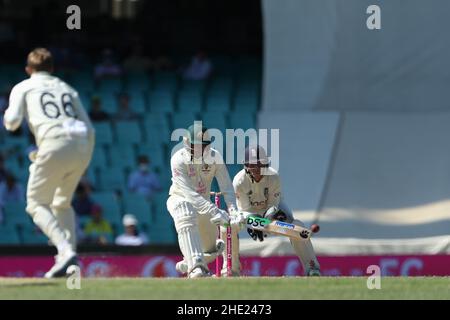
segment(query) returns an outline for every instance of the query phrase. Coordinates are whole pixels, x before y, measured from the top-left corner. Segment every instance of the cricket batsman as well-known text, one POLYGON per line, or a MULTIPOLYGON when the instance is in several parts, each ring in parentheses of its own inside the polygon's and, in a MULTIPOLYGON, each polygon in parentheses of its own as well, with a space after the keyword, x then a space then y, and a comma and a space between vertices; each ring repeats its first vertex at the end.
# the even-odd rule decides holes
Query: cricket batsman
MULTIPOLYGON (((249 146, 245 151, 244 169, 237 173, 233 180, 233 184, 237 199, 238 211, 248 212, 272 220, 277 220, 304 226, 302 222, 298 220, 294 220, 292 213, 286 205, 281 201, 281 190, 280 177, 276 170, 269 166, 269 162, 265 150, 260 146, 253 147, 249 146)), ((320 276, 320 267, 314 252, 312 244, 310 240, 299 240, 290 238, 290 241, 303 266, 307 276, 320 276)), ((246 229, 253 240, 263 241, 265 236, 261 230, 246 229)))
POLYGON ((53 61, 51 53, 46 48, 37 48, 29 53, 25 70, 30 77, 16 85, 11 91, 9 105, 4 116, 4 125, 7 130, 14 131, 21 125, 22 119, 26 118, 30 129, 36 139, 37 150, 29 154, 31 162, 29 178, 27 188, 27 205, 26 210, 30 215, 35 223, 57 248, 57 253, 53 267, 45 274, 45 278, 51 278, 64 276, 69 265, 77 264, 75 226, 75 214, 71 205, 72 197, 82 175, 90 161, 94 145, 94 129, 79 99, 78 92, 60 79, 51 75, 53 71, 53 61))
MULTIPOLYGON (((183 255, 183 260, 177 263, 176 268, 179 272, 187 273, 188 278, 206 277, 211 275, 208 268, 207 264, 215 260, 226 248, 226 244, 221 240, 217 240, 217 225, 224 226, 230 222, 230 217, 236 213, 236 201, 231 180, 225 164, 220 153, 211 147, 207 129, 196 123, 187 129, 187 134, 183 139, 184 147, 173 154, 171 160, 172 182, 167 203, 167 207, 174 221, 180 249, 183 255), (210 198, 211 185, 213 178, 216 178, 220 189, 224 196, 228 212, 216 207, 210 198)), ((232 275, 239 275, 240 268, 239 263, 237 236, 239 229, 238 225, 232 225, 232 233, 234 240, 232 244, 233 256, 232 275)), ((226 275, 226 258, 224 262, 221 274, 226 275)), ((222 239, 226 238, 226 228, 221 228, 222 239)))

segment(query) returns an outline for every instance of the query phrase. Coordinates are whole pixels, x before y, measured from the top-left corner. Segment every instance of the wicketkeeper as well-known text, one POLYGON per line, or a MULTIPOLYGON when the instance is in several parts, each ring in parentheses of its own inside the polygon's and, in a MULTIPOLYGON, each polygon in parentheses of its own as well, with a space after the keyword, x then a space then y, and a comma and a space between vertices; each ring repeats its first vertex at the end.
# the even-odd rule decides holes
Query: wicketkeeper
MULTIPOLYGON (((167 203, 167 207, 174 221, 177 232, 180 249, 183 255, 183 260, 176 264, 178 272, 187 273, 189 278, 211 276, 207 264, 213 261, 224 251, 226 244, 221 240, 217 241, 217 225, 224 226, 230 222, 230 215, 236 214, 236 201, 230 176, 219 152, 210 146, 211 142, 206 128, 196 124, 189 127, 187 136, 184 137, 184 147, 176 152, 171 159, 172 182, 167 203), (213 178, 216 178, 221 192, 223 193, 228 212, 216 207, 210 198, 211 185, 213 178)), ((234 275, 239 273, 239 264, 238 247, 234 250, 237 240, 238 227, 234 225, 234 240, 232 244, 234 253, 232 270, 236 271, 234 275)), ((226 275, 226 259, 224 259, 222 274, 226 275)), ((222 234, 222 239, 225 239, 226 228, 221 228, 222 234)))
MULTIPOLYGON (((233 184, 237 199, 237 204, 239 211, 248 212, 272 220, 277 220, 295 224, 305 227, 302 222, 294 219, 291 211, 281 200, 281 190, 280 177, 276 170, 269 166, 269 162, 265 150, 261 146, 251 147, 246 148, 245 152, 244 169, 237 173, 233 180, 233 184)), ((303 266, 307 276, 320 276, 320 267, 314 252, 312 244, 310 240, 299 240, 290 238, 290 241, 303 266)), ((256 241, 263 241, 266 235, 261 231, 247 229, 249 235, 256 241)))

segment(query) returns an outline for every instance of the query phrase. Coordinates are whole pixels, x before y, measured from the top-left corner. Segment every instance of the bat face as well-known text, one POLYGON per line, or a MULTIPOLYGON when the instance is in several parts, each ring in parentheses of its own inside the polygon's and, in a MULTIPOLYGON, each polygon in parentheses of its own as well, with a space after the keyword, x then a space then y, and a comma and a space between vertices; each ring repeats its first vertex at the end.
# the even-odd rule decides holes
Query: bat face
POLYGON ((297 225, 280 221, 272 221, 268 219, 257 216, 252 215, 247 217, 246 223, 247 227, 253 229, 282 235, 298 239, 309 239, 312 233, 310 230, 297 225))

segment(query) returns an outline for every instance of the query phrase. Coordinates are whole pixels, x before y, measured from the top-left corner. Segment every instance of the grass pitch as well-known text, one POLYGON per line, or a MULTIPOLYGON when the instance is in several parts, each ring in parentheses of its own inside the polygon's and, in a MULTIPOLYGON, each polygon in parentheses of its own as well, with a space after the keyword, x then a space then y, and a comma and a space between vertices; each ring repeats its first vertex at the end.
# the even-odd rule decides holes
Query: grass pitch
POLYGON ((323 277, 319 278, 289 277, 276 278, 272 277, 260 277, 262 278, 193 279, 133 278, 81 279, 81 290, 67 290, 65 279, 51 280, 32 278, 0 278, 0 299, 131 299, 184 300, 227 300, 232 299, 243 300, 256 299, 267 300, 290 299, 294 300, 315 299, 441 299, 450 300, 450 277, 385 277, 381 279, 381 289, 368 290, 366 283, 368 279, 361 277, 323 277))

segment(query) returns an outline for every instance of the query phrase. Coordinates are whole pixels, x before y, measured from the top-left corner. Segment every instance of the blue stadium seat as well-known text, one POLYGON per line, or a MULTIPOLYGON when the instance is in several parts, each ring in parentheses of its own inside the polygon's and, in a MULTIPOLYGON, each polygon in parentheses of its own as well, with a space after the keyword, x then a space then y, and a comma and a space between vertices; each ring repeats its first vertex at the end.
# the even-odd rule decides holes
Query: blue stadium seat
POLYGON ((32 224, 31 218, 30 217, 25 210, 26 206, 26 201, 19 201, 17 202, 9 202, 5 204, 3 212, 4 212, 4 217, 6 225, 19 226, 24 226, 32 224))
POLYGON ((177 89, 178 83, 178 81, 177 75, 175 72, 165 71, 159 71, 154 74, 153 81, 154 79, 154 85, 153 89, 155 92, 162 91, 168 91, 174 94, 177 89))
POLYGON ((180 92, 178 99, 178 111, 181 112, 199 112, 202 110, 203 106, 202 96, 200 94, 188 92, 180 92))
POLYGON ((136 167, 137 163, 136 162, 136 154, 135 149, 133 145, 127 144, 129 145, 115 145, 108 148, 108 157, 110 161, 110 165, 113 167, 117 167, 126 168, 132 169, 136 167))
POLYGON ((176 244, 177 242, 177 234, 172 220, 163 225, 152 225, 147 232, 150 243, 155 244, 176 244))
POLYGON ((21 230, 21 234, 22 242, 25 244, 43 245, 47 245, 49 244, 49 240, 36 225, 29 225, 24 227, 21 230))
POLYGON ((146 112, 147 111, 146 100, 144 93, 145 92, 139 91, 129 91, 130 99, 130 105, 132 110, 137 113, 142 114, 146 112))
POLYGON ((146 91, 150 89, 150 83, 151 85, 150 79, 147 73, 145 72, 131 72, 127 74, 126 79, 125 86, 127 91, 129 92, 140 91, 146 91))
POLYGON ((218 94, 222 94, 228 96, 230 96, 233 88, 233 81, 231 77, 220 77, 212 80, 208 91, 208 95, 210 94, 214 95, 218 94))
POLYGON ((76 90, 81 91, 92 92, 94 89, 94 83, 93 76, 91 73, 87 72, 78 72, 74 74, 73 74, 70 80, 69 84, 76 90))
POLYGON ((112 192, 93 192, 92 195, 92 199, 103 208, 103 217, 110 222, 116 234, 122 224, 121 220, 121 216, 119 203, 116 195, 112 192))
POLYGON ((109 121, 105 121, 103 122, 94 122, 94 126, 96 135, 96 143, 102 145, 106 144, 107 145, 112 145, 113 143, 113 133, 111 125, 109 121))
POLYGON ((135 215, 138 221, 139 221, 139 225, 145 226, 146 231, 152 223, 152 214, 151 205, 147 199, 143 196, 138 194, 128 192, 123 194, 124 208, 125 212, 135 215))
POLYGON ((106 78, 101 80, 98 84, 98 88, 97 90, 102 93, 118 93, 122 91, 123 87, 122 81, 120 77, 117 77, 113 78, 106 78))
POLYGON ((154 220, 156 224, 168 222, 170 222, 172 219, 169 212, 168 212, 166 204, 168 197, 167 193, 165 193, 161 192, 153 196, 152 201, 154 216, 154 220))
POLYGON ((245 130, 251 128, 255 128, 256 130, 255 115, 251 113, 241 112, 234 112, 229 114, 229 127, 235 129, 240 128, 245 130))
POLYGON ((258 92, 252 91, 239 91, 236 95, 234 102, 234 111, 241 112, 255 112, 259 109, 259 105, 258 92))
POLYGON ((227 127, 226 120, 226 116, 224 112, 220 112, 218 111, 214 112, 210 111, 212 112, 206 112, 202 114, 203 126, 207 127, 208 129, 211 128, 219 129, 222 133, 224 136, 225 134, 225 130, 227 127))
POLYGON ((107 157, 104 148, 101 146, 96 146, 94 149, 92 158, 90 164, 95 170, 99 168, 103 168, 107 166, 108 166, 109 162, 107 159, 107 157))
POLYGON ((186 129, 191 125, 193 125, 195 120, 200 120, 200 119, 195 112, 177 112, 173 114, 172 115, 172 127, 173 129, 182 128, 186 129))
POLYGON ((137 154, 140 155, 147 155, 151 161, 151 165, 160 168, 165 167, 168 165, 168 161, 164 155, 163 150, 163 148, 158 146, 159 145, 148 144, 144 144, 146 145, 139 145, 137 149, 137 154))
POLYGON ((123 192, 126 188, 126 178, 124 169, 121 167, 111 167, 109 168, 103 168, 99 170, 100 189, 104 191, 119 191, 123 192))
POLYGON ((16 229, 14 225, 0 225, 0 245, 13 245, 20 244, 20 239, 16 229))
POLYGON ((120 145, 139 144, 143 142, 143 138, 140 126, 137 121, 117 121, 115 125, 116 142, 120 145))
POLYGON ((210 112, 216 111, 223 112, 227 112, 231 110, 231 101, 229 96, 224 94, 216 94, 212 95, 209 95, 206 100, 206 110, 210 112))
POLYGON ((175 110, 174 101, 174 97, 173 93, 166 91, 156 91, 154 92, 153 92, 148 95, 149 105, 150 111, 154 113, 170 113, 174 111, 175 110))
POLYGON ((114 116, 115 113, 117 113, 117 108, 118 104, 116 95, 110 92, 105 92, 107 93, 104 93, 100 96, 101 100, 102 109, 107 112, 111 114, 110 115, 114 116))
POLYGON ((164 126, 160 124, 154 124, 152 120, 148 121, 144 118, 144 136, 145 144, 147 145, 160 146, 170 141, 170 137, 171 137, 168 127, 164 126))
POLYGON ((201 97, 203 96, 206 89, 206 80, 184 80, 181 88, 180 93, 184 93, 190 95, 197 95, 201 97))

